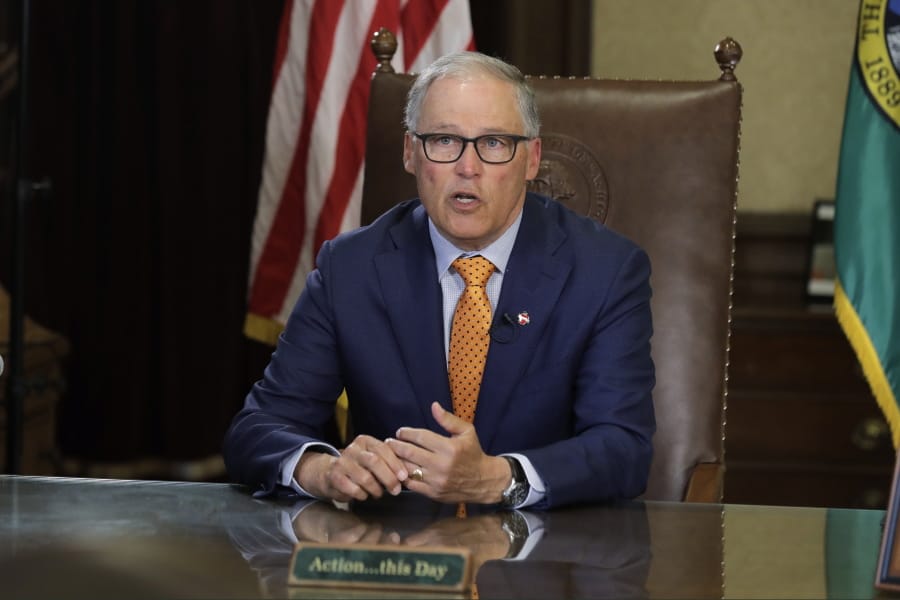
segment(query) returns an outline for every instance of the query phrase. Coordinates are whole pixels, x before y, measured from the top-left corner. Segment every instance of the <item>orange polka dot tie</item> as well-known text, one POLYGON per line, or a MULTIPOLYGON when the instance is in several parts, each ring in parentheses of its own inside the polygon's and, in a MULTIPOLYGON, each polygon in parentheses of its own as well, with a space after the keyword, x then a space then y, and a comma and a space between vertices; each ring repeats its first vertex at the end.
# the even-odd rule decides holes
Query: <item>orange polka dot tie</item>
MULTIPOLYGON (((469 423, 473 422, 490 340, 489 331, 491 325, 492 313, 485 285, 496 267, 482 255, 470 258, 458 258, 451 264, 463 279, 466 286, 458 302, 453 319, 450 337, 448 369, 451 394, 454 414, 469 423)), ((460 503, 457 507, 456 517, 463 518, 467 516, 466 504, 460 503)), ((478 599, 477 588, 473 581, 470 598, 478 599)))
POLYGON ((458 258, 452 264, 465 282, 466 286, 458 302, 453 319, 450 336, 448 370, 453 409, 455 414, 469 423, 473 422, 490 340, 489 331, 492 316, 490 304, 485 287, 495 267, 490 261, 480 255, 472 258, 458 258))

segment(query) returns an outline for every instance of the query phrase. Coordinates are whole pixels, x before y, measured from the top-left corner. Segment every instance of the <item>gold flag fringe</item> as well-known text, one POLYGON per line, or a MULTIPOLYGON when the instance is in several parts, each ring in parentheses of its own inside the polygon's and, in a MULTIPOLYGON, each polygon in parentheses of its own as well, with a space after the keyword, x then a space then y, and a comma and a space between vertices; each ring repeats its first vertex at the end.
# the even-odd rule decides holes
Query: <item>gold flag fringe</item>
POLYGON ((868 334, 855 309, 846 295, 839 281, 837 281, 835 287, 834 306, 838 321, 845 333, 861 365, 866 379, 891 429, 893 445, 895 449, 900 448, 900 413, 894 393, 889 384, 882 364, 868 334))

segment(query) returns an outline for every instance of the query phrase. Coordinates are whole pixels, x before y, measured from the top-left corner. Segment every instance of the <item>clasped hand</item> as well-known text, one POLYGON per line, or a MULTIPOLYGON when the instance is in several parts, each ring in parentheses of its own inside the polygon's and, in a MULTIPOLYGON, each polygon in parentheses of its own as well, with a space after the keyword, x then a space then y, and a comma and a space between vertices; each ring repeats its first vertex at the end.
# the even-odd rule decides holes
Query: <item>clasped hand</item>
POLYGON ((443 502, 490 503, 499 502, 503 490, 511 479, 507 462, 500 457, 486 455, 482 449, 473 425, 457 417, 434 402, 431 407, 432 415, 448 435, 443 435, 425 429, 405 427, 399 428, 395 437, 383 441, 366 435, 357 436, 338 457, 314 452, 306 452, 295 470, 295 477, 302 487, 316 496, 342 502, 380 497, 386 492, 392 495, 398 495, 404 486, 431 499, 443 502))

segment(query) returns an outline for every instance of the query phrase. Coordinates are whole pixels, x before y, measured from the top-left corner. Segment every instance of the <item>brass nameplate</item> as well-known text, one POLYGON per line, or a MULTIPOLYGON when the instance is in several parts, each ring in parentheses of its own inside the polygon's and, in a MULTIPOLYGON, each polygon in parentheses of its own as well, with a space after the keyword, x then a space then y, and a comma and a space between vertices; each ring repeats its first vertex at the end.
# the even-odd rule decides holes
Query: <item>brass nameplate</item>
POLYGON ((295 548, 290 565, 289 584, 294 585, 355 588, 374 588, 458 592, 468 590, 470 582, 470 550, 462 548, 438 547, 416 548, 396 546, 364 544, 352 545, 337 545, 301 542, 295 548))

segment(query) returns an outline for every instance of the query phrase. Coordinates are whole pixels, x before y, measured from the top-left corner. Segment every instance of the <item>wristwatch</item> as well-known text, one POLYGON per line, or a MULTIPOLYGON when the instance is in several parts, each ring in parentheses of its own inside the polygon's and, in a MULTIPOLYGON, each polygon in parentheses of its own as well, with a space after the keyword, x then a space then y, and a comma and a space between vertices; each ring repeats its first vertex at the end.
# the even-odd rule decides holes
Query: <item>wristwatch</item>
POLYGON ((500 505, 505 508, 513 508, 524 502, 528 495, 530 490, 530 485, 522 467, 518 460, 512 457, 503 455, 503 458, 506 459, 510 466, 512 476, 510 484, 502 493, 500 505))

